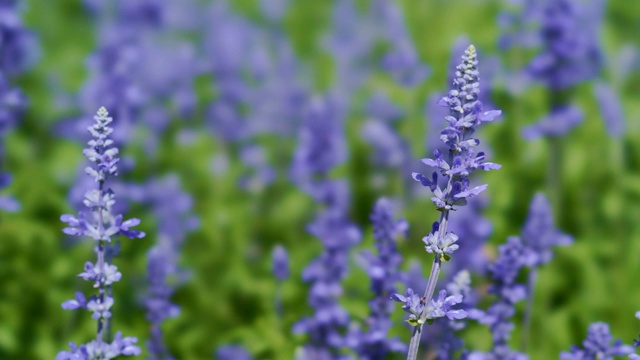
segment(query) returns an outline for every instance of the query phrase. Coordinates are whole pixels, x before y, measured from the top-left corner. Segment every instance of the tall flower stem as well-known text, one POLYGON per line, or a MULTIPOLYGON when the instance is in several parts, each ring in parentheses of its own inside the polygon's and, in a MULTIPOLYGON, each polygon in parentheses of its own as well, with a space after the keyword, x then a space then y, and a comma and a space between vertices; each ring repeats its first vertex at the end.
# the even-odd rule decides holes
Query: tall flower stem
MULTIPOLYGON (((439 256, 435 256, 430 275, 423 299, 425 299, 424 302, 428 304, 430 302, 433 295, 441 267, 441 261, 439 256)), ((416 360, 420 343, 421 336, 424 323, 414 327, 411 338, 408 353, 407 360, 416 360)))
MULTIPOLYGON (((430 274, 423 298, 425 304, 429 304, 433 296, 441 268, 441 261, 440 256, 435 255, 430 274)), ((410 342, 407 360, 415 360, 417 357, 423 327, 424 323, 414 327, 414 329, 410 342)), ((438 229, 438 237, 442 239, 445 236, 448 222, 449 210, 442 211, 440 225, 438 229)))
POLYGON ((109 125, 112 121, 105 108, 100 108, 94 118, 97 122, 88 128, 93 137, 89 142, 82 154, 95 165, 86 167, 85 172, 98 183, 98 188, 86 191, 83 203, 89 208, 91 212, 80 212, 77 217, 70 214, 61 215, 60 219, 69 225, 62 231, 68 235, 91 237, 95 241, 96 263, 86 262, 82 273, 77 276, 94 283, 93 287, 98 289, 98 294, 87 299, 81 292, 76 293, 75 299, 64 301, 61 308, 68 310, 86 309, 92 312, 92 318, 97 321, 97 337, 89 343, 78 346, 73 342, 69 344, 71 351, 60 351, 55 359, 99 359, 114 358, 120 355, 139 355, 141 351, 135 344, 138 339, 133 337, 123 337, 119 331, 111 340, 109 325, 114 298, 108 293, 112 283, 120 281, 122 275, 114 264, 109 263, 108 246, 112 241, 112 237, 121 235, 130 238, 143 238, 145 233, 131 228, 141 223, 138 219, 123 220, 123 215, 113 213, 112 207, 115 202, 115 193, 110 189, 105 189, 105 183, 108 178, 117 175, 118 151, 109 137, 113 130, 109 125), (107 339, 105 339, 105 328, 107 332, 107 339))
POLYGON ((473 137, 477 127, 483 123, 492 121, 502 113, 498 110, 482 111, 482 104, 478 99, 480 90, 477 54, 475 47, 470 45, 461 58, 462 62, 456 68, 452 89, 437 104, 449 108, 449 115, 444 118, 448 126, 440 132, 440 138, 447 148, 444 152, 439 149, 434 150, 432 158, 423 158, 422 162, 436 170, 429 176, 419 173, 412 173, 413 179, 428 187, 434 195, 431 199, 440 214, 440 221, 433 224, 432 232, 423 238, 426 251, 435 255, 431 271, 423 298, 419 297, 408 287, 406 296, 395 294, 390 298, 403 304, 403 310, 411 314, 407 322, 414 326, 410 343, 407 360, 416 360, 423 326, 425 322, 431 323, 436 318, 446 316, 451 320, 465 318, 468 314, 463 310, 455 310, 450 307, 462 302, 462 294, 447 297, 447 290, 441 290, 437 300, 432 300, 440 271, 442 261, 448 261, 452 255, 459 247, 456 243, 458 236, 452 232, 448 232, 449 212, 467 204, 468 199, 478 195, 487 188, 486 184, 470 188, 469 175, 479 169, 486 171, 499 169, 501 165, 484 161, 486 157, 484 152, 475 150, 481 141, 473 137), (446 181, 446 186, 440 187, 445 181, 438 181, 439 177, 446 181))

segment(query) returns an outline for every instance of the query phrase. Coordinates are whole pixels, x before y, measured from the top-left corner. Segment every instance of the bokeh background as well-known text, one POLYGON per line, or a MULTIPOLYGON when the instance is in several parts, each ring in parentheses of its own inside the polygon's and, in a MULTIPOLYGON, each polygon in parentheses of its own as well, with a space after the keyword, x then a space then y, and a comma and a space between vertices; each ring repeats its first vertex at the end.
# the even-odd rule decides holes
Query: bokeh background
MULTIPOLYGON (((124 277, 115 287, 114 328, 143 342, 150 337, 144 306, 148 253, 162 235, 167 219, 181 219, 169 230, 177 239, 176 261, 181 269, 168 279, 176 288, 171 300, 181 308, 180 315, 163 322, 165 342, 176 359, 208 359, 221 344, 242 344, 256 359, 291 359, 306 337, 292 334, 292 324, 313 311, 307 304, 308 285, 300 279, 303 268, 322 251, 322 243, 305 230, 319 206, 291 180, 291 164, 310 105, 321 96, 333 100, 344 147, 330 177, 349 181, 349 217, 363 232, 363 240, 354 247, 340 302, 358 323, 368 316, 369 284, 368 276, 354 261, 356 253, 374 247, 369 214, 378 197, 395 198, 399 214, 410 223, 409 235, 398 242, 405 271, 413 259, 421 263, 426 278, 431 260, 420 240, 438 217, 426 190, 414 187, 410 171, 427 171, 418 160, 428 155, 444 122, 434 102, 450 87, 450 66, 469 42, 478 47, 485 108, 503 110, 501 120, 485 126, 479 135, 492 161, 504 165, 501 170, 479 175, 490 187, 478 203, 478 216, 489 220, 493 230, 477 255, 491 260, 507 236, 520 234, 533 195, 540 190, 552 199, 557 227, 575 238, 572 246, 558 248, 552 261, 539 270, 528 351, 533 360, 552 359, 584 338, 587 326, 594 321, 608 322, 614 335, 629 344, 640 331, 640 322, 633 315, 640 307, 639 265, 640 253, 640 51, 640 2, 624 0, 577 1, 597 15, 581 27, 599 47, 602 65, 590 76, 560 94, 523 75, 542 45, 516 32, 537 31, 535 20, 516 26, 527 2, 467 0, 391 1, 360 0, 114 1, 0 1, 1 15, 20 9, 16 14, 33 37, 23 43, 23 59, 4 46, 16 38, 2 37, 0 50, 22 65, 15 71, 2 70, 10 87, 20 89, 28 101, 3 130, 1 169, 13 175, 13 182, 1 192, 20 202, 20 210, 0 213, 0 359, 51 359, 71 341, 82 343, 94 337, 95 323, 87 313, 62 310, 60 304, 88 286, 76 276, 92 256, 90 240, 69 239, 61 231, 60 214, 77 212, 84 187, 82 148, 89 138, 84 130, 101 104, 111 112, 123 162, 115 196, 129 217, 140 217, 145 239, 122 241, 121 254, 114 260, 124 277), (526 140, 522 130, 545 116, 557 97, 582 109, 583 121, 560 137, 526 140), (271 271, 271 250, 279 243, 289 252, 291 276, 281 284, 282 316, 275 311, 278 282, 271 271), (604 83, 620 107, 612 114, 594 91, 604 83)), ((466 348, 485 350, 491 345, 487 328, 471 321, 463 336, 466 348)), ((408 342, 409 332, 402 322, 404 314, 397 306, 392 334, 408 342)), ((487 289, 486 276, 474 273, 474 287, 487 289)), ((0 24, 11 29, 13 18, 0 16, 0 24)), ((517 325, 512 337, 517 348, 522 328, 517 325)))

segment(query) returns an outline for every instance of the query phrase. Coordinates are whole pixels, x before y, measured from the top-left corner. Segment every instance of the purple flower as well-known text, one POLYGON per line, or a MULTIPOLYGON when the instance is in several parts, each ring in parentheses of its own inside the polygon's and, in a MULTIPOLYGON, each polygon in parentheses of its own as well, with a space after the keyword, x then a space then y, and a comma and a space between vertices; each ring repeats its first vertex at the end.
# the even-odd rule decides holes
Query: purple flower
MULTIPOLYGON (((14 128, 20 120, 28 104, 28 100, 20 89, 11 85, 11 79, 23 72, 34 63, 37 51, 36 37, 23 26, 20 12, 24 6, 17 1, 3 1, 0 5, 0 159, 4 159, 4 146, 6 134, 14 128)), ((14 212, 20 210, 20 204, 13 197, 6 195, 0 195, 0 209, 9 212, 14 212)), ((10 184, 12 178, 8 173, 0 172, 0 191, 10 184)))
POLYGON ((453 306, 461 303, 463 298, 462 294, 447 296, 447 291, 443 289, 439 293, 438 298, 432 301, 431 308, 428 308, 427 311, 431 311, 427 318, 433 319, 446 316, 449 320, 460 319, 464 319, 467 315, 466 310, 456 309, 452 309, 453 306))
POLYGON ((293 326, 294 333, 306 333, 309 337, 309 342, 305 345, 304 352, 332 354, 335 348, 346 346, 347 339, 342 334, 349 321, 348 313, 340 306, 338 299, 342 292, 341 282, 348 272, 348 251, 361 240, 361 231, 347 218, 349 193, 347 184, 343 181, 329 179, 330 170, 346 157, 342 124, 342 106, 331 97, 323 97, 312 101, 294 158, 292 168, 292 176, 297 185, 311 196, 324 208, 307 227, 308 231, 322 242, 323 252, 305 268, 302 275, 303 280, 310 283, 308 302, 315 312, 312 316, 303 318, 293 326))
POLYGON ((401 352, 406 350, 406 346, 397 338, 389 339, 387 335, 392 324, 390 315, 393 310, 393 304, 389 300, 389 294, 393 294, 396 290, 395 283, 400 280, 401 275, 398 268, 401 262, 401 256, 397 249, 396 241, 398 237, 406 234, 408 227, 407 222, 403 219, 395 220, 393 208, 391 202, 385 198, 380 198, 376 203, 370 217, 374 230, 375 245, 377 250, 377 254, 367 251, 360 254, 358 260, 361 266, 368 274, 371 280, 371 289, 375 297, 369 301, 370 314, 366 320, 367 329, 351 328, 347 336, 348 345, 355 350, 359 358, 372 360, 379 359, 384 359, 389 352, 401 352))
POLYGON ((440 291, 437 299, 432 299, 429 305, 425 304, 425 299, 416 294, 409 287, 405 296, 398 294, 393 294, 390 299, 403 304, 402 309, 411 315, 406 321, 413 326, 419 326, 426 322, 431 323, 434 319, 447 316, 450 320, 457 319, 462 319, 467 316, 467 312, 460 309, 453 309, 452 307, 462 302, 462 295, 457 295, 447 296, 447 291, 443 289, 440 291))
POLYGON ((418 85, 428 77, 430 72, 429 68, 421 62, 419 56, 406 27, 404 18, 401 10, 395 3, 386 1, 376 1, 373 5, 373 10, 380 18, 374 25, 382 32, 381 36, 389 43, 390 47, 389 51, 384 54, 380 64, 382 69, 392 75, 395 80, 403 86, 412 87, 418 85))
MULTIPOLYGON (((20 210, 20 204, 13 197, 6 195, 0 195, 0 209, 9 212, 14 212, 20 210)), ((8 173, 0 173, 0 190, 1 190, 9 185, 12 179, 11 175, 8 173)), ((2 152, 0 148, 0 157, 2 152)))
POLYGON ((633 346, 623 345, 621 340, 616 340, 612 345, 613 337, 610 332, 608 324, 601 322, 596 322, 589 326, 586 339, 582 343, 582 348, 576 346, 572 346, 569 352, 563 352, 559 355, 561 360, 586 360, 590 359, 609 360, 615 360, 614 356, 619 356, 628 355, 634 352, 633 346))
POLYGON ((610 136, 618 138, 623 135, 625 128, 625 120, 622 105, 618 94, 615 93, 611 86, 603 82, 596 82, 594 85, 594 93, 596 100, 601 112, 601 115, 604 121, 606 129, 610 136))
POLYGON ((124 337, 123 339, 121 332, 117 332, 112 343, 101 342, 94 340, 85 345, 77 346, 74 342, 68 343, 72 351, 63 351, 58 353, 55 360, 79 360, 102 359, 106 360, 113 359, 121 355, 129 356, 130 355, 136 356, 141 354, 140 348, 133 344, 137 343, 137 338, 133 337, 124 337))
POLYGON ((397 169, 405 165, 410 156, 410 149, 408 144, 391 125, 379 120, 369 120, 364 125, 362 129, 362 136, 372 147, 373 152, 372 157, 373 163, 376 168, 392 168, 397 169))
POLYGON ((426 244, 425 248, 428 253, 432 253, 436 254, 444 261, 448 261, 452 253, 460 247, 454 243, 458 241, 458 237, 455 233, 448 232, 442 238, 437 231, 434 232, 429 234, 421 240, 426 244))
POLYGON ((79 292, 76 292, 76 298, 72 300, 68 300, 63 302, 62 304, 62 308, 66 310, 74 310, 80 308, 86 308, 87 303, 86 298, 83 293, 79 292))
POLYGON ((87 281, 94 281, 94 288, 99 288, 102 284, 107 285, 111 285, 112 283, 120 281, 121 277, 121 273, 117 271, 117 267, 108 263, 104 263, 102 270, 97 266, 96 266, 91 262, 86 262, 84 267, 85 271, 77 275, 87 281))
POLYGON ((558 137, 563 136, 576 126, 582 122, 584 117, 582 110, 572 105, 560 105, 551 110, 551 113, 547 115, 534 124, 526 127, 522 129, 522 134, 525 139, 530 140, 534 140, 540 137, 558 137))
POLYGON ((215 353, 215 358, 218 360, 251 360, 252 358, 248 351, 244 347, 236 345, 225 345, 218 348, 215 353))
POLYGON ((369 117, 387 122, 397 120, 403 116, 403 111, 397 105, 392 102, 384 92, 376 91, 370 97, 365 106, 365 114, 369 117))
POLYGON ((430 189, 433 194, 432 201, 440 213, 440 220, 433 224, 432 232, 423 238, 426 250, 435 255, 424 296, 419 304, 427 309, 412 309, 411 305, 416 306, 414 296, 401 298, 396 296, 396 300, 404 303, 405 310, 409 309, 411 314, 408 321, 414 326, 408 353, 408 359, 415 360, 417 356, 424 322, 429 319, 446 316, 452 319, 466 317, 467 313, 461 309, 449 311, 450 305, 462 303, 462 295, 447 296, 442 291, 436 301, 432 299, 436 286, 442 263, 450 259, 450 255, 459 247, 456 243, 458 236, 452 232, 447 231, 448 224, 451 211, 467 204, 467 199, 476 196, 486 189, 488 185, 470 186, 469 176, 478 169, 486 171, 499 169, 500 165, 485 161, 485 154, 481 151, 476 152, 474 148, 481 142, 472 136, 481 123, 494 121, 501 114, 499 110, 483 111, 482 104, 478 99, 480 91, 477 54, 474 46, 470 45, 463 54, 461 64, 456 67, 455 78, 453 82, 454 88, 438 101, 439 105, 449 107, 449 114, 444 119, 448 126, 440 132, 440 140, 446 145, 443 150, 435 148, 433 158, 421 159, 425 165, 436 168, 430 177, 420 173, 412 173, 412 178, 430 189))
POLYGON ((96 320, 103 319, 107 319, 111 317, 110 309, 114 303, 114 299, 106 295, 103 302, 97 298, 93 298, 89 300, 86 306, 88 310, 93 312, 92 318, 96 320))
POLYGON ((533 267, 538 267, 550 261, 552 257, 552 252, 551 247, 561 245, 565 246, 570 245, 573 241, 573 237, 561 233, 558 229, 554 228, 554 223, 551 205, 542 193, 537 193, 532 200, 527 220, 522 231, 522 239, 525 245, 532 253, 532 263, 526 265, 533 267))
POLYGON ((107 181, 117 174, 118 152, 109 136, 113 131, 109 125, 112 120, 103 106, 94 117, 96 124, 88 128, 93 137, 89 142, 89 146, 83 153, 95 166, 88 167, 86 173, 93 178, 97 188, 86 191, 84 203, 89 209, 89 213, 82 212, 76 217, 72 215, 62 215, 60 220, 70 225, 62 231, 70 235, 93 237, 96 245, 97 262, 85 262, 84 271, 77 276, 94 283, 94 287, 98 289, 98 295, 91 296, 88 302, 84 295, 77 293, 75 299, 66 301, 61 305, 65 309, 73 310, 82 308, 91 311, 93 319, 99 321, 96 339, 79 347, 71 343, 72 352, 63 351, 58 354, 58 359, 72 359, 76 358, 89 359, 111 359, 121 355, 136 355, 140 353, 139 348, 133 344, 138 340, 134 338, 123 338, 118 333, 111 344, 104 340, 104 330, 111 316, 110 308, 114 305, 114 298, 107 294, 107 289, 120 280, 122 276, 116 266, 107 262, 118 248, 108 246, 112 236, 123 235, 132 238, 143 238, 145 233, 129 228, 140 223, 136 218, 122 222, 122 214, 114 215, 112 209, 115 202, 115 193, 105 186, 107 181), (111 255, 106 249, 110 249, 111 255))
POLYGON ((580 1, 574 0, 546 0, 540 5, 540 30, 539 34, 543 48, 540 54, 533 59, 528 67, 528 71, 538 80, 554 91, 562 90, 594 77, 598 74, 603 64, 602 50, 598 41, 598 33, 602 20, 603 10, 601 6, 590 6, 580 1))
POLYGON ((342 109, 335 99, 330 96, 313 98, 309 105, 304 125, 298 138, 299 140, 291 168, 291 177, 297 185, 318 200, 324 193, 323 189, 325 185, 322 179, 326 178, 331 169, 346 160, 346 148, 342 120, 342 109))
POLYGON ((287 252, 285 248, 281 245, 277 245, 272 252, 272 271, 275 277, 280 281, 286 280, 289 276, 290 271, 289 268, 289 261, 287 252))
POLYGON ((23 5, 18 1, 3 1, 0 5, 0 39, 3 39, 0 43, 0 73, 12 77, 22 73, 34 63, 38 54, 37 40, 34 34, 25 28, 22 21, 20 12, 23 5))
POLYGON ((131 200, 142 203, 149 208, 158 221, 156 242, 147 253, 147 288, 143 300, 143 304, 147 312, 146 317, 150 324, 150 337, 147 341, 147 348, 153 359, 171 359, 170 353, 164 343, 161 325, 168 318, 178 317, 181 308, 171 301, 176 288, 186 280, 188 274, 178 266, 181 248, 187 234, 199 226, 199 220, 191 214, 193 203, 191 196, 185 193, 181 187, 180 180, 174 173, 167 176, 151 179, 142 185, 122 184, 118 189, 119 194, 131 200))
POLYGON ((476 320, 483 324, 488 325, 491 331, 493 340, 493 346, 489 353, 473 352, 469 359, 491 359, 495 358, 502 359, 527 359, 525 355, 511 350, 508 345, 510 334, 514 326, 509 320, 515 313, 515 304, 526 298, 527 294, 525 286, 516 282, 516 278, 521 269, 531 261, 531 255, 518 237, 510 237, 507 242, 498 248, 499 254, 495 262, 489 265, 489 269, 493 282, 489 289, 490 293, 496 295, 497 299, 486 311, 475 309, 469 310, 469 318, 476 320))
POLYGON ((397 302, 402 303, 402 309, 406 312, 410 314, 408 319, 406 321, 410 324, 414 326, 420 323, 424 323, 427 319, 423 319, 423 313, 426 307, 425 301, 417 294, 410 287, 406 291, 406 295, 402 295, 397 293, 391 295, 391 299, 397 302))
POLYGON ((500 165, 484 161, 484 152, 475 153, 473 148, 479 144, 479 140, 472 137, 476 127, 482 123, 492 121, 502 113, 498 110, 483 112, 481 103, 477 100, 479 92, 478 87, 478 76, 476 52, 474 47, 470 46, 465 53, 462 64, 457 67, 456 78, 454 82, 455 88, 439 101, 439 105, 449 107, 450 115, 445 117, 449 126, 441 132, 441 139, 450 151, 446 156, 439 150, 434 150, 434 159, 426 158, 421 161, 425 164, 438 169, 439 175, 447 179, 447 186, 443 189, 436 185, 437 175, 431 179, 419 173, 412 174, 414 179, 429 187, 435 195, 432 200, 439 210, 450 210, 467 203, 467 198, 475 196, 484 190, 485 186, 480 186, 469 188, 469 175, 477 169, 488 170, 499 169, 500 165))

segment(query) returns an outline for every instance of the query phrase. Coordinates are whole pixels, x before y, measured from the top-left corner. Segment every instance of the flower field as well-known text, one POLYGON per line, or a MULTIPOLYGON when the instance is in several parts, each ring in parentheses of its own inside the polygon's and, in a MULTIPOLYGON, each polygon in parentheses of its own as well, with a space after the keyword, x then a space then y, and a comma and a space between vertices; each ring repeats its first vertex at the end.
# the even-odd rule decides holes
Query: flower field
POLYGON ((340 359, 589 360, 634 359, 640 337, 640 121, 640 2, 617 0, 25 0, 0 0, 0 359, 113 359, 327 360, 340 359))

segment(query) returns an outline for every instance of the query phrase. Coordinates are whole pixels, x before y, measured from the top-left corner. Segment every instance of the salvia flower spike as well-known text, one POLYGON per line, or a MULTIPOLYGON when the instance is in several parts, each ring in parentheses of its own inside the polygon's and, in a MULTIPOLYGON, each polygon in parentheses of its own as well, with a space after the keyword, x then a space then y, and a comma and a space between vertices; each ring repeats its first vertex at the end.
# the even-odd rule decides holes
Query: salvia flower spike
POLYGON ((98 294, 87 298, 79 291, 73 300, 63 301, 62 308, 68 310, 85 309, 92 312, 92 318, 97 320, 97 334, 95 339, 88 343, 79 346, 70 342, 71 351, 62 351, 56 356, 56 360, 79 359, 111 359, 121 355, 140 355, 136 337, 124 337, 118 332, 111 343, 105 337, 105 330, 112 315, 111 310, 114 304, 114 300, 107 288, 121 279, 122 275, 115 265, 107 263, 105 257, 106 249, 112 238, 121 235, 131 238, 143 238, 145 233, 131 228, 141 223, 138 219, 123 220, 122 214, 113 214, 112 207, 115 202, 115 193, 105 185, 110 177, 117 175, 118 151, 109 137, 113 130, 110 126, 112 119, 105 108, 101 107, 94 118, 96 123, 88 128, 93 138, 88 142, 88 147, 82 152, 93 165, 86 168, 86 173, 96 181, 97 188, 86 191, 84 204, 89 208, 89 212, 80 212, 77 216, 66 214, 61 216, 61 220, 69 225, 62 231, 68 235, 85 236, 94 239, 96 245, 97 263, 85 262, 84 271, 77 276, 93 283, 93 287, 98 289, 98 294))
POLYGON ((429 176, 413 172, 412 178, 430 189, 433 194, 432 201, 440 213, 440 221, 433 223, 433 232, 423 238, 427 252, 435 254, 432 268, 424 295, 420 297, 412 289, 408 289, 406 296, 396 294, 392 296, 393 300, 403 303, 403 309, 411 314, 408 322, 414 326, 407 359, 416 360, 423 324, 432 321, 437 317, 447 316, 451 319, 460 319, 466 317, 466 312, 450 308, 462 301, 461 296, 447 296, 446 291, 441 291, 436 301, 432 300, 442 261, 448 261, 458 247, 456 234, 447 231, 449 212, 467 204, 468 199, 478 195, 487 188, 486 184, 474 187, 470 186, 469 176, 478 169, 486 171, 500 169, 500 165, 485 161, 485 154, 474 149, 481 142, 473 136, 478 126, 486 122, 491 122, 502 114, 500 110, 483 111, 482 104, 478 99, 480 90, 477 54, 475 47, 470 44, 462 57, 462 62, 456 67, 452 90, 438 101, 438 104, 449 108, 449 115, 445 117, 447 127, 440 132, 440 139, 445 145, 448 151, 444 152, 436 149, 432 158, 421 159, 423 163, 435 169, 429 176))

